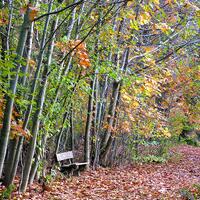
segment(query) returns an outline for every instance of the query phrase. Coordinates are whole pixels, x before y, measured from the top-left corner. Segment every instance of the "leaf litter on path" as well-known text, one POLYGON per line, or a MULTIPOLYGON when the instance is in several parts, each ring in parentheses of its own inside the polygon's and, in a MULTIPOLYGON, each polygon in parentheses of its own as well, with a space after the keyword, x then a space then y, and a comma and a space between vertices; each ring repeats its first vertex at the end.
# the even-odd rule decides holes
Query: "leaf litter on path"
POLYGON ((158 200, 162 199, 169 200, 176 200, 183 199, 180 193, 180 189, 185 188, 191 189, 193 184, 200 183, 200 148, 182 145, 171 150, 175 153, 182 154, 182 158, 176 162, 177 161, 170 161, 166 163, 158 164, 151 163, 140 165, 129 165, 113 168, 100 168, 95 171, 87 171, 82 173, 80 177, 73 177, 70 179, 65 179, 58 181, 54 181, 51 186, 52 190, 41 193, 38 188, 38 184, 34 184, 36 189, 33 189, 24 195, 20 197, 17 193, 13 194, 13 199, 19 199, 56 200, 109 200, 158 200))

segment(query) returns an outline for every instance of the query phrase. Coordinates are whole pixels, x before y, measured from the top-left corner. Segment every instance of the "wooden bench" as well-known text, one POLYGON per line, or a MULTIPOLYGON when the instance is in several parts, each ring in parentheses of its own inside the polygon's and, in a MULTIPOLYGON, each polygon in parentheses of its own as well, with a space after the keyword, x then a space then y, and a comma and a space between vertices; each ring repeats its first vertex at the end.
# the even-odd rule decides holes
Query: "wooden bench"
POLYGON ((73 162, 73 160, 74 156, 72 151, 67 151, 69 152, 64 152, 56 154, 56 157, 58 162, 66 160, 70 161, 69 162, 69 164, 65 164, 61 165, 60 171, 65 174, 68 174, 70 176, 75 174, 80 175, 80 171, 83 171, 88 163, 86 162, 79 163, 73 162))

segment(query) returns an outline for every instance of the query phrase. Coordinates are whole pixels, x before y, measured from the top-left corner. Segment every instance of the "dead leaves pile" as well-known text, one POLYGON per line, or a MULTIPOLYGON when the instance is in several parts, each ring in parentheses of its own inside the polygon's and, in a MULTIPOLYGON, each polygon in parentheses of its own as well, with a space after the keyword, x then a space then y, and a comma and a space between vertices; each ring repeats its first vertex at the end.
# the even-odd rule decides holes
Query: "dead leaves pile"
POLYGON ((41 194, 39 190, 33 189, 26 196, 19 198, 18 194, 14 199, 53 199, 62 200, 60 199, 73 200, 112 200, 116 199, 121 200, 131 200, 142 199, 146 200, 163 199, 177 200, 182 198, 180 194, 180 189, 185 188, 192 188, 192 185, 196 183, 200 183, 200 148, 187 146, 178 146, 172 151, 184 155, 177 162, 174 160, 164 164, 154 164, 132 165, 109 169, 110 168, 101 168, 96 171, 90 171, 82 173, 80 177, 74 177, 60 181, 54 182, 52 185, 52 191, 46 191, 41 194))

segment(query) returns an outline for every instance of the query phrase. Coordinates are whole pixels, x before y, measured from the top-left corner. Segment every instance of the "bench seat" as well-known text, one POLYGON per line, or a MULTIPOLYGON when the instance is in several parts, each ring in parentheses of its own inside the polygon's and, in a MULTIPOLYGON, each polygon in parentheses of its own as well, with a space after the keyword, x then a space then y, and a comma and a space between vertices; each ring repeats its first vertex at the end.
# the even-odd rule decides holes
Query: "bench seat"
POLYGON ((59 161, 69 160, 69 164, 65 164, 61 165, 61 170, 59 170, 63 173, 67 173, 71 175, 73 175, 75 171, 79 175, 80 175, 80 171, 83 171, 88 163, 89 162, 72 162, 73 157, 74 159, 73 152, 71 151, 67 151, 69 152, 64 152, 56 154, 57 160, 57 161, 61 162, 59 161))

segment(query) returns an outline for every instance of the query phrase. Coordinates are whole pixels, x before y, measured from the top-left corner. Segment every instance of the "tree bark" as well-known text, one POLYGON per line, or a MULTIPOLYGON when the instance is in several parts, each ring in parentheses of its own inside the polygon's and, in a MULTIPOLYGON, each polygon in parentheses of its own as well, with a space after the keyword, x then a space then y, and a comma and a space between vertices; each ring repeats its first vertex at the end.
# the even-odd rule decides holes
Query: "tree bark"
POLYGON ((86 165, 86 169, 88 170, 90 166, 90 139, 92 118, 92 112, 94 96, 94 92, 96 79, 96 74, 95 72, 94 77, 90 84, 91 86, 91 96, 90 94, 88 102, 87 117, 85 133, 84 151, 85 156, 84 154, 85 162, 89 163, 86 165))
MULTIPOLYGON (((10 164, 5 171, 5 177, 4 184, 8 186, 8 185, 12 184, 13 181, 16 173, 20 155, 23 142, 23 136, 20 136, 12 145, 16 146, 15 147, 14 150, 9 156, 10 164)), ((26 74, 28 69, 29 63, 30 58, 32 49, 32 45, 33 31, 34 23, 32 23, 30 27, 30 29, 27 36, 26 46, 25 47, 27 52, 25 56, 26 60, 27 60, 26 65, 27 66, 22 66, 22 71, 24 74, 24 75, 19 82, 23 85, 21 86, 25 86, 26 82, 26 74)), ((26 127, 23 128, 26 129, 26 127)))
MULTIPOLYGON (((25 192, 28 183, 32 162, 32 161, 35 151, 37 137, 39 129, 40 119, 40 117, 42 113, 45 97, 47 85, 47 79, 48 69, 51 62, 51 57, 53 45, 52 44, 48 50, 48 63, 44 65, 44 68, 42 77, 41 86, 39 94, 37 98, 38 100, 37 105, 37 109, 34 115, 33 120, 33 124, 31 134, 32 132, 32 137, 29 146, 28 151, 26 157, 23 173, 20 185, 20 190, 21 192, 25 192)), ((42 63, 43 57, 43 52, 44 52, 43 48, 42 48, 38 65, 38 75, 36 71, 36 76, 38 76, 39 74, 42 63)), ((48 14, 46 21, 45 27, 44 29, 43 42, 45 42, 46 34, 50 18, 48 14)), ((52 6, 52 1, 50 1, 48 11, 48 13, 50 13, 52 6)), ((28 112, 26 116, 29 118, 28 115, 30 115, 30 109, 32 109, 32 104, 31 102, 28 112)), ((33 84, 33 89, 32 87, 33 93, 31 94, 33 94, 35 90, 36 84, 33 84)), ((45 46, 44 45, 44 43, 42 43, 41 47, 45 46)))
POLYGON ((27 10, 24 16, 24 20, 21 28, 20 35, 16 52, 18 57, 17 56, 16 63, 16 68, 12 71, 16 73, 15 74, 11 76, 10 86, 9 90, 11 91, 12 96, 11 96, 7 94, 6 97, 6 105, 4 115, 3 123, 3 127, 1 131, 0 144, 0 178, 2 175, 3 167, 7 149, 10 131, 11 123, 11 119, 14 101, 14 97, 16 93, 17 86, 19 75, 21 65, 17 62, 23 55, 23 53, 28 32, 31 22, 30 23, 29 15, 30 9, 27 9, 27 10))
MULTIPOLYGON (((117 82, 114 82, 113 85, 113 90, 110 102, 109 110, 108 115, 108 119, 107 124, 108 122, 108 127, 106 131, 105 135, 103 139, 101 153, 100 157, 101 163, 105 162, 106 158, 107 155, 113 140, 112 137, 111 133, 113 128, 116 112, 117 105, 119 101, 120 95, 120 89, 122 85, 122 81, 121 80, 117 82)), ((121 68, 121 70, 125 72, 128 63, 129 49, 130 48, 126 48, 124 52, 121 68)))

